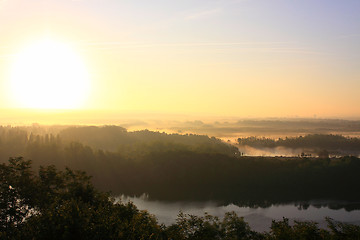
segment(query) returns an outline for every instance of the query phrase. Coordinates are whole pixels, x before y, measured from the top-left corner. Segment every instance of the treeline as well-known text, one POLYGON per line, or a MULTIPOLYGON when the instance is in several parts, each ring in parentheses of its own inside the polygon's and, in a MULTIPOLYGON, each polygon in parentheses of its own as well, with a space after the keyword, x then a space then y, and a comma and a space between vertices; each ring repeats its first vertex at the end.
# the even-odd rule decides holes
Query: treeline
MULTIPOLYGON (((232 120, 221 122, 218 121, 214 122, 191 121, 183 122, 176 122, 168 123, 167 128, 175 131, 184 132, 191 132, 201 134, 210 134, 216 136, 231 136, 235 133, 240 133, 248 135, 257 135, 261 134, 266 135, 279 135, 313 133, 323 134, 332 133, 349 133, 360 132, 360 121, 355 121, 335 119, 249 119, 245 120, 231 121, 232 120)), ((147 123, 157 128, 156 124, 147 123)), ((142 125, 145 127, 149 125, 142 125)))
POLYGON ((345 157, 338 159, 327 159, 275 158, 251 157, 234 158, 222 155, 208 154, 197 154, 190 152, 173 151, 164 153, 156 153, 146 156, 141 162, 125 162, 121 163, 113 175, 116 180, 111 183, 111 189, 116 192, 124 192, 129 195, 139 195, 144 192, 149 194, 151 198, 167 200, 202 200, 229 201, 226 203, 234 203, 240 206, 267 207, 274 203, 283 203, 295 201, 318 199, 327 199, 357 201, 360 197, 358 190, 360 186, 360 177, 358 173, 360 169, 360 160, 355 157, 345 157))
POLYGON ((118 127, 77 127, 61 132, 57 135, 35 135, 16 128, 7 129, 0 134, 0 152, 3 163, 10 156, 23 156, 28 159, 32 159, 35 169, 41 165, 54 165, 61 170, 67 167, 86 171, 93 177, 92 182, 101 190, 112 191, 114 195, 121 194, 138 196, 144 193, 149 194, 150 198, 164 200, 217 200, 221 202, 250 206, 268 206, 274 203, 286 203, 294 201, 306 201, 314 199, 327 199, 357 201, 360 197, 360 174, 360 160, 355 157, 329 158, 293 158, 241 157, 237 155, 237 149, 217 139, 194 135, 172 135, 147 131, 130 132, 118 127), (118 150, 113 151, 100 149, 101 139, 108 141, 106 136, 112 136, 112 141, 118 141, 118 150), (127 139, 122 135, 130 135, 134 141, 120 143, 120 139, 127 139), (70 141, 77 136, 77 141, 86 141, 89 145, 79 142, 70 141))
POLYGON ((281 138, 276 139, 266 138, 250 137, 242 138, 238 138, 238 144, 242 145, 246 145, 258 148, 273 148, 283 146, 281 147, 294 148, 321 149, 334 150, 339 150, 356 151, 360 152, 360 138, 351 137, 345 137, 341 135, 323 134, 310 134, 308 135, 290 138, 286 137, 285 139, 281 138))
POLYGON ((58 133, 54 133, 48 132, 40 127, 33 128, 19 127, 6 127, 0 126, 0 157, 6 160, 9 156, 20 155, 26 156, 31 158, 49 152, 58 152, 68 148, 74 148, 70 145, 80 145, 90 147, 92 151, 107 151, 118 154, 127 158, 135 158, 141 155, 156 151, 180 150, 186 150, 196 152, 219 153, 232 156, 239 154, 238 149, 215 138, 202 135, 187 134, 185 135, 154 132, 148 130, 129 132, 124 128, 117 126, 107 126, 97 127, 93 126, 85 127, 68 127, 58 131, 58 133), (40 146, 41 148, 42 152, 37 151, 40 146))
POLYGON ((233 240, 240 239, 245 240, 249 239, 256 240, 308 239, 323 240, 347 240, 360 238, 360 226, 336 222, 331 219, 325 219, 328 223, 328 230, 320 229, 316 222, 308 222, 296 221, 292 226, 286 218, 280 221, 273 221, 269 232, 259 233, 252 230, 244 219, 233 212, 226 213, 223 219, 208 215, 201 217, 180 213, 175 223, 169 226, 160 225, 154 216, 145 211, 138 210, 136 206, 131 203, 116 202, 106 193, 98 191, 90 182, 90 178, 84 172, 74 171, 68 168, 64 171, 59 171, 53 166, 41 167, 37 173, 31 170, 31 162, 18 158, 10 158, 9 164, 0 164, 0 239, 8 240, 17 239, 53 239, 57 240, 68 239, 89 240, 94 239, 117 239, 136 240, 140 239, 159 240, 233 240))

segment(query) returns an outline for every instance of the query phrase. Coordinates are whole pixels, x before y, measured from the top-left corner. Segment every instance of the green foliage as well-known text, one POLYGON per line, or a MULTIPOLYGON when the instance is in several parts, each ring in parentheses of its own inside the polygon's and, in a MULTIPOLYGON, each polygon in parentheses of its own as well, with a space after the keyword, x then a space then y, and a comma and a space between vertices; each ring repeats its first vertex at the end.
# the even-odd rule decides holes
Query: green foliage
POLYGON ((326 218, 327 224, 328 222, 328 227, 331 231, 332 235, 332 238, 330 239, 339 240, 351 240, 355 239, 359 240, 360 238, 360 226, 358 226, 350 224, 345 224, 340 222, 336 222, 334 221, 330 218, 326 218))
POLYGON ((9 165, 1 164, 0 167, 0 231, 3 236, 12 236, 17 226, 23 222, 33 212, 34 202, 32 198, 32 194, 35 193, 34 178, 30 168, 31 161, 25 161, 21 158, 9 158, 9 165))
POLYGON ((30 161, 26 161, 21 158, 11 158, 8 165, 2 164, 0 168, 1 172, 0 219, 0 233, 1 239, 124 239, 159 239, 162 230, 154 218, 146 212, 139 211, 133 204, 113 203, 108 194, 97 191, 90 182, 90 178, 84 172, 74 171, 67 169, 63 172, 52 166, 45 168, 40 168, 38 176, 30 170, 30 161))
POLYGON ((221 226, 223 230, 227 240, 244 239, 255 239, 258 234, 257 234, 251 230, 248 224, 244 221, 243 217, 238 217, 236 213, 234 212, 230 212, 226 213, 224 218, 221 224, 221 226))
POLYGON ((308 222, 294 221, 293 225, 289 225, 289 220, 285 218, 281 221, 272 221, 271 232, 265 237, 270 240, 289 240, 287 239, 296 240, 355 240, 360 239, 360 226, 353 225, 336 222, 329 218, 325 218, 328 224, 328 228, 330 231, 324 229, 320 229, 315 222, 308 222))
POLYGON ((315 222, 296 222, 290 226, 288 219, 273 222, 269 233, 255 233, 244 220, 233 212, 226 213, 225 217, 221 220, 216 217, 207 214, 202 217, 180 213, 175 224, 168 227, 158 224, 155 218, 145 211, 141 211, 132 203, 115 202, 107 193, 100 192, 91 184, 90 179, 84 172, 67 169, 60 171, 53 166, 41 167, 37 175, 31 169, 31 161, 27 161, 22 158, 10 158, 9 163, 0 165, 1 188, 0 197, 0 239, 37 239, 41 240, 52 239, 92 239, 161 240, 204 240, 208 239, 229 240, 265 239, 272 240, 292 239, 297 240, 311 239, 316 240, 331 239, 360 239, 360 226, 341 223, 328 219, 327 220, 330 231, 319 229, 315 222))
POLYGON ((243 218, 238 216, 233 212, 226 213, 226 214, 222 221, 218 218, 207 214, 203 217, 196 216, 180 212, 177 219, 176 223, 168 227, 166 231, 169 238, 176 240, 183 240, 187 239, 196 240, 211 240, 215 239, 232 240, 251 239, 255 239, 257 236, 260 237, 260 234, 253 232, 243 218))

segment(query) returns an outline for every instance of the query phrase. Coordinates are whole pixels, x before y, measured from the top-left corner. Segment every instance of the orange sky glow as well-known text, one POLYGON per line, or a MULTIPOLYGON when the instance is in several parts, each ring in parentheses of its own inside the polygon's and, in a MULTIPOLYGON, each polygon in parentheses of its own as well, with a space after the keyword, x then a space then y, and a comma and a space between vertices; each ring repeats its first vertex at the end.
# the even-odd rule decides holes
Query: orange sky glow
POLYGON ((47 111, 49 115, 47 122, 52 122, 51 115, 55 111, 78 111, 88 114, 92 111, 118 115, 125 114, 178 114, 201 117, 211 116, 244 118, 253 117, 360 118, 360 7, 359 1, 290 1, 278 0, 270 2, 265 0, 253 1, 150 1, 81 0, 77 1, 40 0, 34 1, 18 0, 0 1, 0 107, 3 119, 12 119, 23 112, 26 117, 30 112, 47 111))

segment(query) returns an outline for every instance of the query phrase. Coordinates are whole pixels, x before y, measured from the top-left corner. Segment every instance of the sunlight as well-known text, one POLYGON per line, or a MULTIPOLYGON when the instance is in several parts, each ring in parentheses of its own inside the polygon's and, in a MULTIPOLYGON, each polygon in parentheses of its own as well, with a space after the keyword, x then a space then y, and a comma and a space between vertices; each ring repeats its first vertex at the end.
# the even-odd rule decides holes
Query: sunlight
POLYGON ((83 62, 73 49, 63 43, 47 39, 40 41, 32 44, 22 50, 14 56, 14 60, 11 71, 10 82, 10 90, 12 99, 19 107, 41 109, 72 109, 81 107, 84 103, 89 92, 90 84, 89 75, 83 62))

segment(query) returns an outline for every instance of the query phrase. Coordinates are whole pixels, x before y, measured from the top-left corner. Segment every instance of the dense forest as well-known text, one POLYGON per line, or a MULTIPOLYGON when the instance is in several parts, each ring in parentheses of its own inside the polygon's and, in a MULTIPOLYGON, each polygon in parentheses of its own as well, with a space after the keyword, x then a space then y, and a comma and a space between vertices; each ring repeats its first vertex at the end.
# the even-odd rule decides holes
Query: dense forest
POLYGON ((238 138, 238 144, 242 146, 246 145, 257 148, 267 148, 284 147, 296 149, 296 148, 300 148, 305 150, 314 152, 318 155, 325 150, 331 153, 340 155, 345 153, 349 154, 360 155, 360 139, 355 137, 345 137, 341 135, 323 134, 310 134, 304 136, 285 138, 271 139, 273 138, 262 138, 254 137, 238 138))
POLYGON ((185 135, 154 132, 146 130, 129 132, 124 128, 117 126, 107 126, 97 127, 93 126, 85 127, 72 127, 49 129, 38 127, 34 128, 18 127, 0 127, 0 157, 7 159, 9 156, 22 155, 32 158, 37 158, 37 155, 45 155, 50 152, 58 152, 64 150, 72 151, 68 148, 84 147, 95 152, 110 152, 118 154, 125 158, 137 158, 150 152, 176 150, 186 150, 194 152, 219 153, 232 156, 240 153, 236 147, 229 145, 214 137, 210 138, 204 135, 185 134, 185 135), (38 151, 40 146, 42 151, 38 151))
MULTIPOLYGON (((15 127, 0 127, 0 156, 3 163, 11 156, 22 156, 27 159, 32 159, 34 167, 53 165, 62 170, 67 167, 88 172, 92 177, 92 183, 98 188, 105 191, 112 191, 113 195, 123 194, 133 196, 138 196, 144 193, 149 194, 150 198, 171 201, 190 200, 199 201, 211 199, 223 203, 234 203, 238 205, 267 207, 274 203, 286 203, 294 201, 306 201, 314 199, 325 199, 342 200, 357 202, 360 196, 358 189, 360 188, 360 160, 356 157, 345 156, 341 158, 320 158, 250 157, 240 156, 238 149, 215 138, 210 138, 206 136, 170 134, 147 131, 128 132, 125 128, 114 126, 102 127, 70 127, 61 129, 56 135, 45 133, 34 133, 15 127)), ((345 208, 349 210, 359 209, 358 204, 352 203, 345 208)), ((342 206, 331 206, 337 208, 342 206)))
POLYGON ((285 218, 280 221, 273 221, 269 232, 259 233, 252 230, 242 217, 237 216, 234 212, 229 212, 221 219, 210 215, 196 216, 179 213, 176 223, 169 226, 160 225, 155 218, 147 212, 138 210, 136 206, 131 203, 116 202, 106 193, 96 190, 85 173, 80 171, 74 171, 68 168, 63 171, 59 171, 53 166, 41 167, 36 174, 31 168, 31 161, 27 161, 22 158, 10 158, 9 163, 0 165, 0 239, 98 239, 124 239, 128 240, 149 239, 164 240, 168 239, 179 240, 189 239, 194 240, 223 240, 250 239, 254 240, 311 239, 343 240, 360 238, 360 226, 336 222, 331 219, 327 219, 328 229, 320 229, 315 222, 295 221, 293 225, 285 218))

